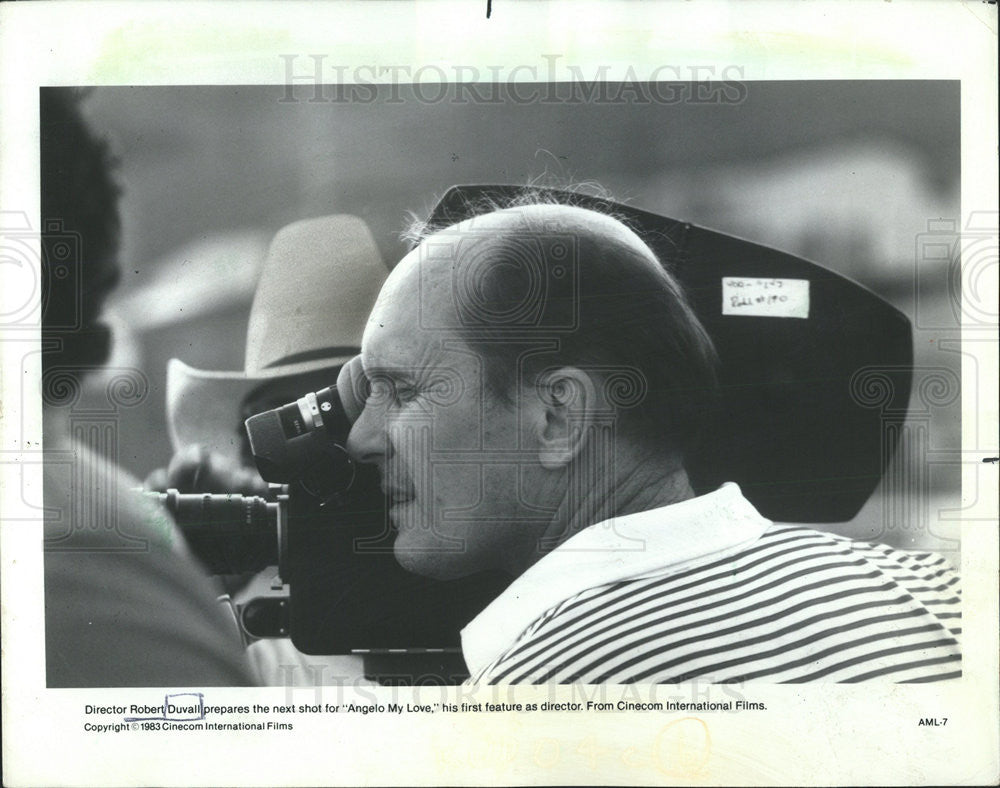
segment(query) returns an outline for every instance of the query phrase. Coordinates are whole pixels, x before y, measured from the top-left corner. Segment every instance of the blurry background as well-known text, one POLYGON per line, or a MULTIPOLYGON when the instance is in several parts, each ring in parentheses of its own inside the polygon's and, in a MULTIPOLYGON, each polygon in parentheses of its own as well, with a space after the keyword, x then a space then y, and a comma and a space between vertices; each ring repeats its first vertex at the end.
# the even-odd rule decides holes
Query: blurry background
MULTIPOLYGON (((396 88, 398 101, 355 102, 310 102, 313 86, 298 86, 298 102, 281 102, 285 87, 116 87, 95 89, 85 105, 92 124, 110 138, 121 160, 124 184, 122 280, 109 305, 117 339, 112 365, 139 367, 150 381, 150 395, 142 404, 122 411, 118 440, 119 461, 140 477, 171 458, 164 416, 164 367, 171 356, 203 369, 242 369, 247 316, 258 270, 272 233, 290 221, 332 213, 354 213, 367 221, 390 268, 408 250, 399 237, 410 212, 423 217, 448 185, 466 182, 517 183, 544 176, 548 185, 592 180, 632 205, 786 250, 848 275, 882 295, 916 321, 917 390, 922 368, 960 371, 958 317, 949 294, 949 256, 924 254, 927 238, 942 238, 959 215, 959 86, 957 82, 815 82, 748 82, 741 103, 589 103, 570 85, 562 86, 565 103, 518 102, 501 89, 491 91, 496 103, 422 102, 407 88, 396 88)), ((877 493, 855 521, 831 530, 957 554, 957 526, 943 510, 959 508, 960 398, 939 396, 931 407, 915 401, 917 447, 898 458, 891 485, 877 493), (900 493, 899 479, 908 480, 909 492, 900 493)))

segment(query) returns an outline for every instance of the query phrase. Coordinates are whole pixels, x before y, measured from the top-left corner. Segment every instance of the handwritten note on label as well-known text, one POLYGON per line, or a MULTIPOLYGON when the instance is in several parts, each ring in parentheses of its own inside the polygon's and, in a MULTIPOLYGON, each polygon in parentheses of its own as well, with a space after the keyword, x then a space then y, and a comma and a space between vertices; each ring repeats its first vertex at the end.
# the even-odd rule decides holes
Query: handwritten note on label
POLYGON ((722 282, 722 315, 791 318, 809 318, 809 281, 797 279, 736 277, 723 277, 722 282))

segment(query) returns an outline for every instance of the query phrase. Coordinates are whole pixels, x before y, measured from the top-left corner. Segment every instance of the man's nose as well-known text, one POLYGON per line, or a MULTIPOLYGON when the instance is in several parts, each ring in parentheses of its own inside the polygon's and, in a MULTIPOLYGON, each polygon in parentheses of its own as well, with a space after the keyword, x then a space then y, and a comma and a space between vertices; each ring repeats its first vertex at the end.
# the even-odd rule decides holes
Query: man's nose
POLYGON ((348 452, 354 460, 365 463, 377 463, 386 454, 386 445, 384 423, 384 416, 374 407, 366 405, 353 425, 348 437, 346 448, 348 452))

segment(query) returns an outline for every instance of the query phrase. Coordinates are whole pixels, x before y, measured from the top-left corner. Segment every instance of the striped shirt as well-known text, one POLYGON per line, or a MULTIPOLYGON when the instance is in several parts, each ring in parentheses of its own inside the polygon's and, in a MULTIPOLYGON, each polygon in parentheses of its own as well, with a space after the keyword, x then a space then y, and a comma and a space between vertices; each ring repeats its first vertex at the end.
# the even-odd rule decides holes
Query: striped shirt
POLYGON ((714 682, 926 682, 960 677, 960 580, 944 559, 929 553, 911 553, 796 526, 773 524, 761 517, 731 483, 710 495, 585 529, 535 564, 463 631, 463 647, 474 683, 656 683, 698 680, 714 682), (519 629, 501 645, 491 631, 519 629))

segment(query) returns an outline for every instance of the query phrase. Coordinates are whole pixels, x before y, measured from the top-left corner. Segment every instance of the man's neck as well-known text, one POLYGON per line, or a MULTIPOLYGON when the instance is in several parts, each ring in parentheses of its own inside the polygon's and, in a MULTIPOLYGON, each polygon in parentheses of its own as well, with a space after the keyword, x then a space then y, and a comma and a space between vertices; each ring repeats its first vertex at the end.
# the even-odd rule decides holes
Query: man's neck
POLYGON ((613 508, 603 520, 658 508, 695 497, 687 474, 684 468, 675 461, 649 465, 644 463, 634 467, 613 495, 613 508))
POLYGON ((677 503, 695 497, 685 469, 675 458, 643 456, 627 463, 617 460, 625 467, 615 472, 605 473, 603 479, 574 478, 572 471, 557 513, 542 539, 536 556, 536 560, 583 529, 600 522, 677 503))

